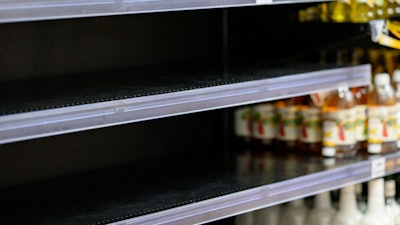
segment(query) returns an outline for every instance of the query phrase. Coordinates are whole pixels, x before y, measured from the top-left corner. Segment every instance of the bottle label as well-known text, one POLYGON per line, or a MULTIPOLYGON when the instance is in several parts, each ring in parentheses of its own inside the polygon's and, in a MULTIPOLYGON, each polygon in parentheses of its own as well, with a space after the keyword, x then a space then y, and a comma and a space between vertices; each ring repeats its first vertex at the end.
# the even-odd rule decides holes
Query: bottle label
MULTIPOLYGON (((397 122, 397 106, 379 106, 375 107, 368 107, 368 144, 371 145, 381 144, 383 142, 389 142, 397 140, 397 128, 396 130, 397 122)), ((374 150, 374 153, 379 150, 374 150)), ((377 147, 373 148, 376 149, 377 147)))
POLYGON ((300 123, 299 130, 299 137, 300 141, 308 143, 314 143, 321 142, 322 140, 322 119, 321 110, 318 108, 312 107, 314 108, 309 108, 303 109, 299 111, 300 118, 299 119, 300 123))
POLYGON ((298 139, 298 123, 299 125, 298 116, 298 107, 296 106, 288 106, 281 108, 277 108, 277 118, 278 124, 277 129, 277 137, 279 140, 290 141, 294 141, 298 139))
POLYGON ((234 113, 235 127, 235 135, 238 136, 243 137, 247 137, 251 136, 251 111, 250 107, 241 107, 243 108, 236 109, 234 113))
POLYGON ((253 134, 255 138, 262 139, 271 139, 275 138, 276 128, 276 123, 277 125, 275 110, 273 105, 271 104, 259 104, 261 105, 256 105, 253 109, 253 134))
MULTIPOLYGON (((343 109, 345 110, 340 110, 328 112, 325 112, 323 116, 323 147, 335 147, 339 145, 352 145, 356 143, 355 132, 355 109, 343 109)), ((332 149, 329 148, 331 153, 332 149)))
POLYGON ((367 135, 368 131, 367 126, 367 109, 365 105, 358 105, 354 108, 356 116, 355 123, 355 132, 356 140, 359 141, 366 141, 367 139, 367 135))

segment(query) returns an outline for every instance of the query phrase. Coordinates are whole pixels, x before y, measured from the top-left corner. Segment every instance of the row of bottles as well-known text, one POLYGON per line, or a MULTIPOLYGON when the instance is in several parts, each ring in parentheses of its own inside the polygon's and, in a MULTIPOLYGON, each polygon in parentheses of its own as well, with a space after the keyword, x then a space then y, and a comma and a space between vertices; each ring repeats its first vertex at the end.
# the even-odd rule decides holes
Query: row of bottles
POLYGON ((288 152, 304 153, 318 155, 323 155, 327 157, 350 157, 355 155, 384 154, 396 151, 400 146, 400 121, 400 55, 398 51, 372 48, 368 49, 354 48, 351 53, 338 49, 336 55, 336 63, 340 65, 348 63, 354 64, 367 63, 372 64, 372 85, 368 87, 358 87, 350 88, 343 86, 334 91, 323 93, 316 93, 309 95, 251 105, 240 108, 235 111, 235 134, 242 139, 244 143, 254 145, 258 148, 269 148, 279 153, 288 152), (347 59, 346 55, 350 56, 351 60, 347 59))
POLYGON ((400 15, 400 1, 396 0, 337 0, 326 3, 323 3, 303 9, 298 12, 298 17, 301 22, 317 21, 322 22, 335 22, 339 23, 343 22, 362 23, 367 22, 371 20, 382 19, 398 16, 400 15))
POLYGON ((400 132, 398 128, 397 117, 400 112, 395 96, 395 92, 390 83, 389 74, 379 74, 375 76, 374 88, 370 91, 365 87, 349 88, 344 86, 326 95, 323 100, 312 100, 323 98, 317 94, 264 103, 243 107, 235 111, 235 134, 246 143, 252 143, 259 147, 268 148, 279 153, 288 152, 301 152, 316 155, 322 154, 327 157, 351 157, 357 153, 384 154, 393 152, 398 150, 397 142, 400 132))
POLYGON ((396 194, 395 189, 396 184, 394 180, 389 179, 385 181, 383 177, 368 182, 368 195, 366 201, 362 192, 362 184, 351 185, 341 188, 338 192, 339 197, 338 201, 331 201, 332 192, 324 192, 316 195, 312 198, 308 198, 307 200, 313 200, 310 202, 303 198, 297 199, 285 204, 272 206, 255 211, 243 214, 235 217, 235 224, 238 225, 379 225, 400 225, 400 206, 395 197, 396 194))

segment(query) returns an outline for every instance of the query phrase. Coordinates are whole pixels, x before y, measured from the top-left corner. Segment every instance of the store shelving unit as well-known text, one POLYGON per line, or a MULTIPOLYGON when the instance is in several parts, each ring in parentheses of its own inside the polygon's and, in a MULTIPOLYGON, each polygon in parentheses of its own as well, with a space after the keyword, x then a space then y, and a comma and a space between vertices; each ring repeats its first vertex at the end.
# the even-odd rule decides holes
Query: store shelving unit
MULTIPOLYGON (((162 158, 155 161, 108 169, 98 170, 15 187, 7 187, 0 190, 1 200, 8 206, 1 220, 7 224, 113 224, 117 225, 150 224, 192 224, 205 223, 322 192, 336 189, 349 184, 367 181, 374 178, 400 172, 400 153, 390 155, 338 160, 314 158, 295 158, 295 171, 284 170, 287 159, 269 157, 270 162, 274 162, 274 168, 268 173, 250 173, 238 174, 235 168, 222 166, 221 162, 210 160, 208 156, 178 159, 179 163, 162 158), (155 169, 149 165, 159 165, 155 169)), ((84 82, 82 77, 40 79, 38 87, 22 81, 5 83, 0 93, 8 98, 0 102, 0 144, 7 145, 49 137, 68 134, 127 124, 153 121, 159 119, 227 109, 234 107, 336 89, 343 85, 352 87, 368 85, 370 81, 370 65, 310 65, 290 64, 271 67, 263 65, 220 71, 212 71, 193 69, 198 76, 175 70, 156 79, 134 79, 123 76, 93 76, 84 82)), ((189 1, 178 0, 132 1, 83 1, 0 1, 0 23, 7 23, 45 20, 176 11, 195 9, 238 7, 286 3, 308 3, 314 1, 290 1, 238 0, 216 1, 207 0, 189 1)), ((160 68, 156 71, 134 72, 138 77, 165 71, 160 68)), ((236 163, 249 155, 238 155, 236 163)))
POLYGON ((173 11, 198 9, 219 8, 262 5, 271 4, 314 2, 309 0, 223 0, 219 1, 211 0, 197 0, 193 1, 177 0, 156 0, 104 1, 78 0, 70 1, 66 0, 60 1, 55 0, 49 1, 45 0, 25 1, 24 0, 14 1, 7 0, 0 2, 0 22, 13 22, 39 20, 72 18, 101 16, 118 15, 133 14, 154 12, 173 11))
MULTIPOLYGON (((100 88, 97 92, 88 97, 84 87, 78 87, 76 91, 70 91, 69 95, 73 95, 73 99, 66 99, 62 97, 52 99, 46 94, 35 99, 20 97, 31 93, 18 93, 22 96, 14 96, 2 103, 3 115, 0 119, 0 143, 6 143, 97 128, 190 113, 254 103, 300 95, 308 94, 312 92, 328 90, 341 85, 366 85, 369 81, 369 73, 370 67, 366 65, 339 68, 327 67, 297 68, 297 71, 283 69, 264 69, 250 74, 234 74, 224 78, 220 76, 207 76, 198 80, 188 79, 179 81, 179 85, 174 83, 166 85, 160 90, 160 83, 138 85, 137 82, 129 86, 124 82, 125 93, 120 93, 121 85, 116 85, 110 90, 100 88), (103 95, 113 96, 114 100, 96 98, 103 95), (92 99, 96 99, 97 103, 91 103, 92 99), (29 100, 21 101, 20 98, 29 100)), ((15 86, 7 88, 16 89, 23 89, 15 86)), ((8 91, 3 89, 5 95, 8 91)))

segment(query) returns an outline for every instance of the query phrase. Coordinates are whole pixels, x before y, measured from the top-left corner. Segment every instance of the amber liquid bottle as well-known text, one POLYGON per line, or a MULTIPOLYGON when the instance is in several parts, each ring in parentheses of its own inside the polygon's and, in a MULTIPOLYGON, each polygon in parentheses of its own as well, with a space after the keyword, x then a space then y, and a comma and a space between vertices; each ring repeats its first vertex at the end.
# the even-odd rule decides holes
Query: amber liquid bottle
POLYGON ((251 146, 250 146, 252 142, 252 117, 251 119, 252 113, 252 107, 250 106, 243 106, 235 109, 233 114, 234 130, 234 145, 235 151, 241 152, 247 149, 253 147, 251 146))
POLYGON ((368 111, 368 153, 373 154, 384 154, 394 152, 397 150, 397 111, 395 94, 394 90, 390 84, 390 77, 388 73, 380 73, 375 75, 374 80, 374 85, 373 90, 369 92, 367 105, 368 111))
POLYGON ((324 106, 322 107, 323 119, 323 140, 322 155, 326 157, 337 157, 339 158, 352 156, 356 154, 355 122, 355 112, 354 108, 355 102, 353 94, 348 87, 340 87, 338 90, 333 92, 327 96, 324 106))
POLYGON ((298 152, 299 147, 298 146, 299 141, 298 136, 299 118, 298 116, 299 106, 303 104, 304 97, 295 97, 275 102, 275 107, 277 118, 277 150, 282 153, 293 153, 298 152))
POLYGON ((320 155, 321 151, 322 143, 322 113, 321 108, 316 105, 311 97, 307 96, 305 100, 305 105, 302 105, 299 110, 299 135, 298 133, 300 150, 308 155, 320 155))
POLYGON ((368 155, 367 150, 367 130, 368 132, 367 123, 367 105, 368 91, 368 87, 363 86, 361 87, 356 87, 351 89, 355 98, 355 108, 354 106, 356 118, 355 121, 355 129, 356 145, 357 153, 363 156, 364 156, 368 155))
POLYGON ((351 21, 354 23, 365 23, 369 21, 374 19, 373 4, 373 2, 372 1, 364 0, 354 0, 352 1, 351 14, 351 21))
POLYGON ((252 134, 255 148, 261 151, 267 150, 268 151, 274 151, 274 145, 276 137, 276 117, 274 103, 272 102, 266 102, 264 103, 260 103, 253 106, 252 111, 252 118, 253 122, 252 127, 253 131, 252 134))

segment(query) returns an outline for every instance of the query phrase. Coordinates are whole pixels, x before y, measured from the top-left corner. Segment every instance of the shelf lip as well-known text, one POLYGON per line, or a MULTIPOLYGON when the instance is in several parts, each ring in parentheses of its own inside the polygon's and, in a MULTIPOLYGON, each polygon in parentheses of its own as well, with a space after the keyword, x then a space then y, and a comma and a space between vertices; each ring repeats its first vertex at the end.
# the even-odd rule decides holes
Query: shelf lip
POLYGON ((35 21, 74 18, 78 18, 104 16, 119 15, 135 14, 156 12, 177 11, 200 9, 254 5, 256 0, 223 0, 219 1, 211 0, 197 0, 193 1, 177 0, 75 0, 71 1, 67 0, 63 0, 59 1, 55 0, 36 0, 32 1, 20 0, 18 1, 4 1, 0 2, 0 23, 35 21))
POLYGON ((267 101, 312 93, 318 91, 332 90, 342 85, 351 86, 359 86, 368 85, 370 81, 370 64, 308 72, 273 78, 263 79, 188 90, 140 97, 124 99, 81 105, 8 115, 0 116, 0 144, 8 143, 68 133, 112 126, 148 120, 230 107, 267 101))
POLYGON ((139 224, 143 225, 158 224, 195 224, 211 222, 217 220, 256 210, 290 201, 296 199, 311 196, 322 192, 335 190, 345 186, 371 180, 375 178, 372 174, 372 161, 378 158, 385 160, 386 164, 383 176, 389 175, 400 171, 400 152, 396 152, 385 156, 373 156, 366 160, 335 168, 275 183, 269 184, 214 198, 171 209, 133 218, 111 223, 108 225, 134 225, 139 224))
POLYGON ((16 1, 10 0, 0 1, 0 23, 22 22, 61 19, 91 17, 117 15, 138 14, 143 13, 190 10, 201 9, 226 8, 231 7, 250 6, 272 4, 316 2, 321 2, 314 0, 270 0, 266 1, 262 0, 196 0, 192 1, 180 0, 75 0, 71 1, 67 0, 31 0, 33 1, 21 0, 16 1))

